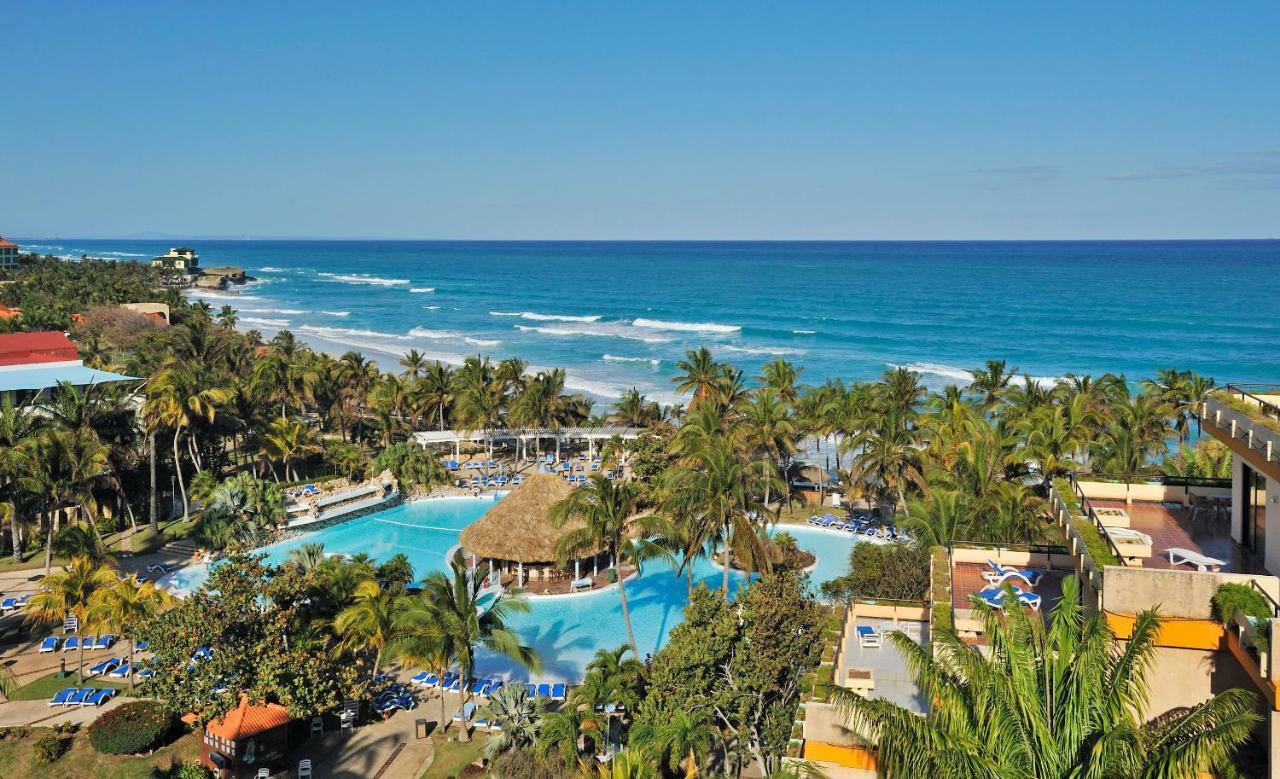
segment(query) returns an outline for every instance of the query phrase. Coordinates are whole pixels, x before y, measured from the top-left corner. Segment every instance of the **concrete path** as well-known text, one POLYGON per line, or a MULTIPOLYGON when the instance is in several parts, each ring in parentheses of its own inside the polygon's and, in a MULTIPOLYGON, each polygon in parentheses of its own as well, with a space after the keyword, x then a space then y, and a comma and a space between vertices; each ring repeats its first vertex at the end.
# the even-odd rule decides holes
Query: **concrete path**
MULTIPOLYGON (((99 707, 68 706, 49 706, 46 701, 16 701, 0 704, 0 727, 29 726, 51 727, 56 724, 67 722, 86 724, 95 720, 104 713, 123 704, 126 700, 117 695, 109 702, 99 707)), ((73 686, 74 679, 70 679, 68 686, 73 686)))

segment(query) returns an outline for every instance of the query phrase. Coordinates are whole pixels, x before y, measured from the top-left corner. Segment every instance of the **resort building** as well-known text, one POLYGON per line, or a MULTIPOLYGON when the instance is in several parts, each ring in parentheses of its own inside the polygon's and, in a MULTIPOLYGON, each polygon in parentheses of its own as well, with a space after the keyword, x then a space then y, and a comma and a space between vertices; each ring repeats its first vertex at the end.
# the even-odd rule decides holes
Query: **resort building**
POLYGON ((6 240, 0 235, 0 270, 10 270, 18 268, 18 256, 19 248, 17 244, 6 240))
POLYGON ((200 763, 217 775, 224 778, 257 776, 261 767, 280 763, 289 747, 289 726, 293 720, 285 707, 272 703, 252 705, 247 696, 242 695, 239 705, 221 718, 210 721, 205 727, 200 750, 200 763))
POLYGON ((170 249, 166 254, 152 259, 152 267, 159 267, 173 270, 186 275, 194 275, 199 273, 199 261, 195 250, 187 247, 176 247, 170 249))
POLYGON ((137 380, 132 377, 86 367, 79 358, 76 345, 63 333, 54 331, 27 333, 0 334, 0 400, 7 398, 16 405, 30 403, 47 391, 65 382, 77 387, 82 387, 109 382, 137 380))
POLYGON ((612 562, 598 550, 569 561, 562 568, 557 562, 557 544, 567 535, 584 527, 580 520, 572 519, 557 527, 549 520, 552 509, 576 489, 560 477, 549 474, 532 474, 483 516, 463 530, 459 539, 462 550, 474 567, 489 562, 503 587, 524 588, 531 595, 563 593, 591 589, 609 583, 612 562))
POLYGON ((1206 400, 1199 412, 1202 430, 1226 445, 1232 452, 1232 473, 1230 503, 1231 538, 1270 571, 1280 571, 1280 385, 1229 385, 1206 400))

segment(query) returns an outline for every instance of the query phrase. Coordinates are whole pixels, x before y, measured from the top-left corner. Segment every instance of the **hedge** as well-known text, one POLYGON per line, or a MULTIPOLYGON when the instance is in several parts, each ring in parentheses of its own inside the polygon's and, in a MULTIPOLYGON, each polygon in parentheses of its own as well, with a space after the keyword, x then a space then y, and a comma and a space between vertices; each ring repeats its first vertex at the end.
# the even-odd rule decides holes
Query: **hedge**
POLYGON ((138 701, 125 704, 102 715, 89 729, 90 740, 97 751, 106 754, 136 754, 150 749, 171 731, 172 718, 157 701, 138 701))

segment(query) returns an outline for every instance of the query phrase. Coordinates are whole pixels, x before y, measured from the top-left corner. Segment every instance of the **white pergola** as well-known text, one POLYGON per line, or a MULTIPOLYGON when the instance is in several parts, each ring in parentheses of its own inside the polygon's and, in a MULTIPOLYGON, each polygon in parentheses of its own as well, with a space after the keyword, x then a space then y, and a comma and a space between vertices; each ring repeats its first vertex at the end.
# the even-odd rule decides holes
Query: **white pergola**
POLYGON ((526 460, 528 442, 543 439, 553 439, 556 443, 558 460, 561 441, 587 441, 590 456, 594 457, 597 444, 617 437, 625 441, 634 440, 643 432, 643 428, 615 426, 599 427, 570 427, 555 429, 504 429, 469 431, 452 430, 415 432, 412 438, 422 448, 432 445, 453 445, 455 459, 460 457, 460 443, 465 442, 478 443, 486 446, 502 441, 514 441, 520 443, 520 458, 526 460))

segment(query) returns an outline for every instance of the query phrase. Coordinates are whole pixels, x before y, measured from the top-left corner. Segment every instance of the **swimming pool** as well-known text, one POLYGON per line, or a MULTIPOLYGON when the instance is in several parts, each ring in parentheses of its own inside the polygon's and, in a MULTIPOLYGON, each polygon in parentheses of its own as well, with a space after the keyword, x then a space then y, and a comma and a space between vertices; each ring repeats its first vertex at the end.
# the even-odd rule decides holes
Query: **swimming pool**
MULTIPOLYGON (((309 532, 261 549, 269 564, 283 563, 291 551, 309 543, 322 543, 328 553, 365 553, 381 562, 400 552, 412 561, 417 578, 447 568, 446 555, 457 543, 460 531, 484 514, 501 496, 488 495, 475 498, 440 498, 406 503, 380 512, 309 532)), ((609 589, 570 596, 531 597, 529 612, 512 616, 511 625, 542 656, 543 668, 538 680, 579 681, 584 666, 599 648, 614 648, 627 642, 617 589, 609 589)), ((649 563, 640 576, 628 580, 626 586, 633 627, 641 655, 655 653, 682 618, 687 599, 687 582, 664 563, 649 563)), ((818 556, 810 577, 815 586, 846 573, 851 550, 860 540, 842 532, 790 524, 780 529, 796 537, 798 546, 818 556)), ((179 595, 194 590, 208 577, 204 566, 192 566, 173 573, 163 581, 179 595)), ((486 674, 515 680, 528 679, 528 672, 503 658, 480 654, 479 667, 486 674)), ((722 571, 705 558, 694 565, 693 583, 705 582, 710 589, 721 586, 722 571)), ((731 586, 739 586, 745 577, 735 571, 731 586)))

